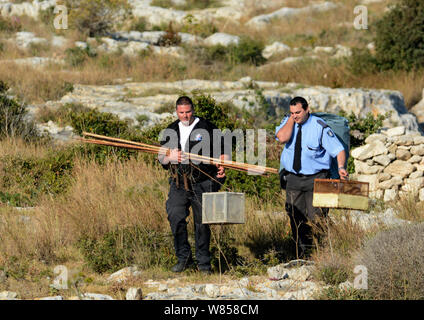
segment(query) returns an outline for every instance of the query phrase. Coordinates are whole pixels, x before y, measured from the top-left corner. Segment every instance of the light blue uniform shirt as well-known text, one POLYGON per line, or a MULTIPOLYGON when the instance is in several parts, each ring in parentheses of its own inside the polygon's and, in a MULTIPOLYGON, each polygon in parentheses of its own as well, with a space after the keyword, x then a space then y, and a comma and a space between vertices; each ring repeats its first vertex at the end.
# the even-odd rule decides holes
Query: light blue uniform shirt
MULTIPOLYGON (((330 169, 331 159, 337 156, 344 149, 343 146, 330 127, 324 128, 321 124, 317 122, 319 120, 325 123, 322 119, 312 115, 310 115, 307 121, 302 125, 301 162, 301 169, 299 173, 309 175, 317 173, 322 170, 330 169), (322 136, 322 143, 320 141, 322 136)), ((295 122, 292 135, 289 141, 286 143, 280 158, 280 168, 284 167, 288 171, 296 173, 293 169, 293 165, 295 145, 298 129, 298 125, 295 122)), ((289 118, 287 115, 276 129, 275 134, 285 125, 289 118)))

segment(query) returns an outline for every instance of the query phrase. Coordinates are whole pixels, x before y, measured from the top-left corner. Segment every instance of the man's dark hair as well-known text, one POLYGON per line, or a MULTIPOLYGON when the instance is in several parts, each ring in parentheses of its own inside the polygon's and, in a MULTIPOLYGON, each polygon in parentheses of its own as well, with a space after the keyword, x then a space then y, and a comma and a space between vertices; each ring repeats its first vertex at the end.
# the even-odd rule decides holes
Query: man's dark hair
POLYGON ((294 106, 298 104, 301 104, 302 107, 305 111, 308 107, 308 102, 302 97, 298 97, 300 96, 296 97, 291 100, 289 105, 292 106, 294 106))
POLYGON ((182 96, 178 98, 176 102, 176 108, 180 105, 190 105, 192 110, 194 110, 194 106, 192 100, 187 96, 182 96))

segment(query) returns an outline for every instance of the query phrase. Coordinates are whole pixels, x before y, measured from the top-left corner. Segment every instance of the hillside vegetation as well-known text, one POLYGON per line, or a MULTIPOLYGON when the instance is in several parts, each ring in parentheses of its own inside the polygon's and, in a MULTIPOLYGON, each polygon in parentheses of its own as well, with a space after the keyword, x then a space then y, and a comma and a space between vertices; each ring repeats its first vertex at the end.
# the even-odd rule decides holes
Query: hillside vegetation
MULTIPOLYGON (((0 85, 0 289, 19 292, 22 299, 60 294, 66 298, 84 292, 103 292, 121 300, 128 287, 143 287, 148 279, 161 280, 176 276, 168 270, 175 262, 172 239, 165 209, 168 188, 168 175, 153 156, 116 148, 84 145, 79 142, 60 144, 38 129, 36 120, 71 126, 77 136, 86 131, 149 143, 157 142, 158 133, 173 119, 168 119, 148 128, 110 113, 103 113, 86 105, 70 104, 58 109, 47 109, 34 117, 29 112, 30 106, 58 100, 79 84, 100 85, 115 84, 118 79, 131 82, 170 81, 189 79, 235 80, 248 76, 258 81, 294 82, 305 85, 320 85, 334 88, 357 87, 399 90, 404 95, 406 105, 410 107, 420 100, 424 82, 423 66, 424 10, 422 2, 417 0, 385 1, 368 3, 368 29, 358 30, 351 26, 355 18, 354 8, 362 2, 342 0, 334 10, 310 13, 302 17, 272 20, 263 31, 243 24, 254 17, 273 12, 283 6, 302 9, 313 1, 272 1, 270 6, 260 6, 258 1, 246 1, 247 13, 238 22, 227 19, 206 23, 189 16, 182 23, 154 24, 132 15, 126 1, 65 1, 74 11, 69 15, 71 28, 67 30, 52 29, 53 10, 42 11, 39 21, 27 16, 15 17, 0 16, 0 58, 1 62, 0 85), (157 45, 164 48, 181 47, 187 58, 157 53, 151 48, 136 55, 96 50, 102 39, 116 31, 165 31, 157 45), (282 53, 266 58, 262 54, 264 48, 277 41, 296 49, 289 55, 302 56, 314 48, 341 45, 352 49, 352 55, 334 59, 325 55, 316 60, 305 59, 292 64, 273 63, 288 57, 289 53, 282 53), (207 46, 183 43, 181 33, 188 33, 205 38, 217 32, 240 36, 240 43, 227 46, 207 46), (67 39, 65 46, 54 46, 49 42, 33 43, 25 49, 13 41, 16 32, 32 31, 36 36, 51 40, 55 35, 67 39), (122 284, 111 284, 104 280, 114 271, 136 264, 142 271, 142 275, 122 284), (71 290, 58 290, 50 286, 56 265, 66 265, 70 271, 69 282, 71 290), (64 63, 53 62, 42 68, 9 61, 31 57, 58 58, 64 63), (113 18, 115 23, 102 23, 100 15, 113 18), (75 45, 76 41, 87 42, 86 48, 75 45), (391 4, 396 5, 393 9, 385 9, 391 4)), ((311 259, 316 264, 313 280, 327 286, 318 299, 423 299, 422 280, 423 260, 417 245, 422 247, 424 212, 414 199, 404 198, 394 205, 373 201, 369 211, 383 211, 392 205, 401 218, 412 222, 410 226, 386 231, 384 227, 364 230, 352 221, 348 211, 332 210, 333 223, 326 223, 311 259), (355 279, 354 266, 370 262, 370 290, 341 290, 339 284, 355 279)), ((227 181, 221 190, 246 192, 246 224, 212 227, 212 246, 214 274, 203 279, 194 271, 186 271, 179 279, 189 282, 215 282, 255 275, 267 280, 267 268, 296 259, 295 245, 292 240, 288 216, 284 212, 285 193, 280 190, 278 176, 251 176, 227 169, 227 181)), ((266 104, 258 90, 259 107, 253 111, 240 110, 230 103, 219 103, 205 92, 188 92, 194 99, 198 113, 214 120, 218 127, 234 129, 267 128, 267 166, 278 168, 281 147, 274 139, 273 131, 278 120, 267 114, 266 104)), ((381 127, 381 117, 374 117, 371 113, 359 119, 353 115, 347 115, 358 136, 351 136, 352 147, 358 146, 381 127)), ((186 1, 178 6, 172 1, 153 0, 154 5, 194 13, 198 10, 213 10, 220 6, 220 1, 186 1)), ((190 242, 194 242, 193 219, 189 217, 190 242)))

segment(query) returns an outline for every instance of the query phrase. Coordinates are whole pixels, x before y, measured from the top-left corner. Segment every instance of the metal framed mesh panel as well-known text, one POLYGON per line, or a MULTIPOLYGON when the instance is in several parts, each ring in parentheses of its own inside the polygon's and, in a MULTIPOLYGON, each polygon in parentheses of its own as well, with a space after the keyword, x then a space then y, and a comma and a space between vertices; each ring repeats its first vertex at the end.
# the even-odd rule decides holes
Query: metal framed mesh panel
POLYGON ((241 224, 245 223, 245 197, 244 193, 224 192, 202 193, 202 224, 241 224))

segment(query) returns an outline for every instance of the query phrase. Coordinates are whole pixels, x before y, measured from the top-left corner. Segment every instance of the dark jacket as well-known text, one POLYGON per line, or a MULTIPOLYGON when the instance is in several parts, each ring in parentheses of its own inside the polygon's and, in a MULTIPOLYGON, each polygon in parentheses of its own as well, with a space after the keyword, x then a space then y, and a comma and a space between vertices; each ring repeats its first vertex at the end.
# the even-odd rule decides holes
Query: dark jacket
MULTIPOLYGON (((214 138, 214 129, 218 129, 214 124, 207 120, 199 117, 199 121, 193 128, 187 141, 188 145, 188 152, 210 157, 213 158, 219 158, 220 154, 224 154, 224 139, 220 136, 221 146, 219 151, 219 149, 214 151, 214 144, 216 149, 217 149, 219 141, 216 141, 217 137, 214 138), (208 139, 209 139, 206 134, 210 137, 209 144, 209 148, 206 148, 208 139), (202 143, 201 146, 197 144, 202 143)), ((193 166, 189 164, 175 164, 179 176, 181 176, 183 172, 189 172, 192 181, 196 183, 212 178, 216 179, 217 169, 216 164, 206 164, 201 162, 193 164, 193 166)), ((177 120, 168 126, 166 130, 160 138, 161 145, 171 149, 177 149, 181 150, 180 139, 179 124, 180 120, 177 120)), ((166 170, 173 164, 162 165, 166 170)))

